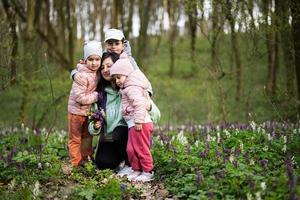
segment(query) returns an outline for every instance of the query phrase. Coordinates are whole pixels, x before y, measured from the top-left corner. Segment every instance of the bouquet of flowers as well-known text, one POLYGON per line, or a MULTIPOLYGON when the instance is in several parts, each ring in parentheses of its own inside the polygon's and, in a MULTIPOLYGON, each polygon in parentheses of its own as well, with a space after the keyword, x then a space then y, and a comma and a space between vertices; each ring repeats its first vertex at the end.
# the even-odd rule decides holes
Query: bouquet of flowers
POLYGON ((100 106, 100 109, 91 110, 87 113, 89 121, 92 121, 94 123, 98 121, 102 122, 101 123, 103 122, 105 117, 105 113, 104 108, 103 110, 100 106))

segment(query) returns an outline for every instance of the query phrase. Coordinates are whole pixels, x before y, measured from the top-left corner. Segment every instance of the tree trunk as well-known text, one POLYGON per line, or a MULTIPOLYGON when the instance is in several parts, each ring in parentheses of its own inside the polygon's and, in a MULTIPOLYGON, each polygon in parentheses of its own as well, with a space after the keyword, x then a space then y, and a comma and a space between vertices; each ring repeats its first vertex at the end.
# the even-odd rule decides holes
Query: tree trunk
MULTIPOLYGON (((139 1, 139 8, 140 26, 139 35, 138 39, 137 58, 137 62, 140 67, 144 67, 144 59, 146 55, 146 49, 148 49, 144 47, 148 46, 146 44, 148 38, 147 33, 147 31, 149 23, 150 15, 149 15, 152 3, 152 0, 146 0, 144 1, 139 1)), ((146 68, 143 69, 146 70, 146 68)))
POLYGON ((10 60, 10 69, 11 67, 10 74, 10 85, 12 85, 16 83, 17 79, 16 80, 17 70, 17 66, 16 59, 18 51, 18 38, 16 30, 16 15, 14 11, 12 9, 10 3, 6 0, 2 0, 3 5, 6 13, 10 28, 10 32, 12 39, 12 50, 10 60))
POLYGON ((265 35, 266 39, 265 40, 267 48, 268 60, 267 82, 266 90, 268 94, 273 94, 273 90, 275 86, 273 85, 274 83, 274 77, 273 79, 274 74, 275 56, 276 52, 274 42, 275 44, 275 39, 273 27, 274 19, 274 17, 271 18, 271 24, 269 25, 268 19, 270 15, 269 16, 269 12, 271 12, 269 8, 270 4, 270 0, 263 0, 263 11, 265 27, 265 35))
POLYGON ((279 1, 277 0, 279 12, 279 16, 280 24, 279 23, 280 28, 281 42, 284 56, 283 57, 285 65, 286 75, 286 87, 289 97, 291 97, 295 96, 295 84, 294 86, 295 80, 295 72, 294 63, 293 46, 292 33, 291 26, 289 22, 289 12, 290 0, 287 0, 287 2, 279 1))
POLYGON ((174 69, 175 67, 175 44, 177 33, 177 24, 179 17, 178 9, 176 9, 177 4, 176 1, 170 0, 168 0, 167 3, 167 7, 169 18, 169 27, 170 25, 169 32, 169 46, 170 56, 169 75, 171 77, 173 77, 175 73, 174 69))
POLYGON ((217 0, 213 0, 212 3, 212 30, 211 49, 211 66, 214 72, 217 72, 218 66, 218 58, 217 54, 218 48, 218 39, 220 31, 220 24, 219 16, 220 2, 217 0))
POLYGON ((297 83, 298 101, 298 114, 300 115, 300 73, 300 36, 299 38, 300 32, 300 1, 296 0, 291 0, 291 6, 292 24, 293 33, 294 43, 294 53, 295 59, 296 77, 297 83))
POLYGON ((279 14, 278 1, 282 1, 280 0, 275 0, 275 14, 272 15, 274 23, 274 29, 273 27, 274 33, 274 41, 272 51, 274 52, 272 53, 274 56, 274 62, 272 74, 272 95, 274 96, 276 92, 277 86, 277 81, 279 66, 280 65, 279 62, 280 62, 279 57, 279 28, 280 30, 279 23, 279 14))
POLYGON ((160 48, 160 46, 163 34, 163 29, 164 13, 165 13, 167 9, 166 8, 166 0, 163 0, 162 3, 162 11, 161 16, 158 17, 159 23, 159 34, 155 37, 157 37, 157 41, 154 49, 154 54, 157 55, 158 55, 160 48))
MULTIPOLYGON (((238 47, 238 42, 237 35, 235 29, 235 22, 234 18, 232 14, 232 4, 230 0, 227 0, 226 3, 226 7, 225 11, 226 13, 226 17, 229 22, 231 31, 231 38, 232 50, 234 57, 236 69, 235 71, 236 77, 236 93, 235 100, 238 101, 240 100, 241 92, 241 70, 241 66, 240 55, 238 47)), ((236 13, 233 15, 236 16, 236 13)))
POLYGON ((100 33, 101 41, 104 41, 104 36, 105 38, 104 31, 105 21, 106 17, 105 17, 107 13, 106 11, 106 7, 104 5, 102 0, 100 0, 101 4, 100 2, 100 33))
POLYGON ((75 64, 74 58, 75 46, 74 47, 75 39, 75 35, 74 33, 76 29, 76 23, 74 15, 75 11, 75 6, 73 2, 72 4, 72 0, 67 0, 66 4, 67 12, 67 19, 68 37, 68 53, 69 61, 72 68, 75 64))
POLYGON ((130 35, 132 32, 132 22, 134 7, 135 1, 133 0, 129 0, 129 9, 128 18, 126 24, 126 29, 124 30, 124 34, 126 38, 127 39, 129 40, 130 39, 130 35))
MULTIPOLYGON (((195 64, 195 53, 196 47, 195 49, 196 43, 197 23, 197 17, 198 13, 197 8, 197 2, 194 0, 187 2, 187 11, 189 26, 189 30, 191 38, 190 42, 191 58, 192 62, 195 64)), ((195 67, 194 67, 192 71, 195 72, 195 67)), ((192 65, 194 66, 196 65, 192 65)))
POLYGON ((31 96, 31 92, 32 88, 31 89, 32 71, 33 69, 28 67, 28 66, 32 66, 32 59, 31 61, 32 54, 29 54, 30 51, 31 53, 33 40, 34 22, 34 10, 35 4, 34 0, 27 0, 27 14, 26 12, 27 20, 27 25, 26 30, 24 33, 24 47, 23 51, 25 58, 23 62, 24 74, 24 78, 22 82, 22 94, 20 107, 19 114, 19 119, 21 123, 26 123, 27 117, 27 113, 29 101, 29 97, 31 96))
POLYGON ((120 19, 120 9, 122 9, 122 0, 113 0, 112 15, 112 26, 115 28, 120 28, 119 26, 120 22, 119 17, 120 19))

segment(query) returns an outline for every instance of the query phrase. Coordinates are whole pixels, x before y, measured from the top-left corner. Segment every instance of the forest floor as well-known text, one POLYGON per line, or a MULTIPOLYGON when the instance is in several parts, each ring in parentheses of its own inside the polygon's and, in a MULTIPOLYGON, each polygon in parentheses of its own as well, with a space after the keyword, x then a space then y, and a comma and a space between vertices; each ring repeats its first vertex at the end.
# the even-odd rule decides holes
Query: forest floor
MULTIPOLYGON (((150 182, 145 183, 135 182, 127 182, 137 190, 135 191, 139 191, 139 195, 138 195, 134 197, 129 197, 125 199, 132 200, 175 200, 179 199, 175 197, 172 197, 168 191, 161 182, 155 180, 150 182)), ((78 183, 74 182, 71 177, 72 175, 71 169, 68 165, 64 164, 62 166, 62 170, 65 175, 66 175, 71 178, 68 178, 64 180, 60 183, 52 184, 54 183, 49 183, 47 186, 48 194, 47 199, 52 199, 56 200, 61 199, 70 199, 72 194, 72 191, 78 183), (58 185, 62 185, 59 188, 58 185)))

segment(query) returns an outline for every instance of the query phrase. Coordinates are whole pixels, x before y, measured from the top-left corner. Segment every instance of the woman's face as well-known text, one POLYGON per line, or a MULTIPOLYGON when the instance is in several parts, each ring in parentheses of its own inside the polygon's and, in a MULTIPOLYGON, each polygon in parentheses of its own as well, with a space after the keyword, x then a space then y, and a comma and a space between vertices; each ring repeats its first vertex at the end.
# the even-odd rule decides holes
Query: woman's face
POLYGON ((111 81, 112 77, 110 75, 110 70, 109 70, 110 68, 113 64, 113 62, 111 58, 109 57, 105 59, 104 59, 100 68, 101 70, 101 74, 104 79, 108 81, 111 81))

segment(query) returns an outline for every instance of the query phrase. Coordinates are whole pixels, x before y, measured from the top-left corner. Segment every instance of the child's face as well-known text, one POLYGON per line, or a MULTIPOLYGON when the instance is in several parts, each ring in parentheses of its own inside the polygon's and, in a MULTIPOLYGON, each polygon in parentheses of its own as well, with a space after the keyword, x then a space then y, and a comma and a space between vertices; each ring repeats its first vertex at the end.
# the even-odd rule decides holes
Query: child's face
POLYGON ((109 40, 105 42, 105 49, 109 52, 118 53, 116 54, 121 54, 124 49, 124 45, 122 41, 120 40, 115 40, 111 39, 113 40, 109 40))
POLYGON ((116 84, 117 86, 121 88, 123 88, 125 80, 126 80, 126 76, 125 75, 121 75, 117 74, 118 75, 113 75, 114 80, 115 78, 116 84))
POLYGON ((109 81, 113 78, 110 75, 110 70, 109 70, 110 68, 113 64, 113 62, 111 58, 109 57, 108 57, 102 61, 102 64, 100 70, 101 68, 101 74, 104 79, 108 81, 109 81))
POLYGON ((90 69, 95 71, 96 70, 100 67, 101 57, 97 55, 92 55, 88 57, 86 61, 86 63, 89 67, 90 69))

